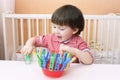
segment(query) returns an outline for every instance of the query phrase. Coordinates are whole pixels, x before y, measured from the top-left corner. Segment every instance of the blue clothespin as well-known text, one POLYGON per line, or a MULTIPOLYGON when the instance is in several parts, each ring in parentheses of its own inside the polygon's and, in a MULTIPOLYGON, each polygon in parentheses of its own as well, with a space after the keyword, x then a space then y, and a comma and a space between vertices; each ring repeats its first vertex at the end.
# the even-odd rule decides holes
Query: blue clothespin
POLYGON ((68 52, 65 52, 63 56, 62 63, 63 64, 66 60, 68 52))
POLYGON ((60 59, 60 54, 57 54, 56 57, 56 61, 54 71, 58 71, 60 66, 61 58, 60 59))
POLYGON ((71 61, 72 57, 69 58, 65 61, 64 61, 60 70, 61 71, 63 71, 68 63, 71 61))
POLYGON ((48 61, 50 58, 50 52, 47 52, 45 59, 46 59, 46 63, 48 63, 48 61))
POLYGON ((42 54, 42 62, 43 60, 42 68, 45 69, 46 69, 46 61, 45 54, 42 54))

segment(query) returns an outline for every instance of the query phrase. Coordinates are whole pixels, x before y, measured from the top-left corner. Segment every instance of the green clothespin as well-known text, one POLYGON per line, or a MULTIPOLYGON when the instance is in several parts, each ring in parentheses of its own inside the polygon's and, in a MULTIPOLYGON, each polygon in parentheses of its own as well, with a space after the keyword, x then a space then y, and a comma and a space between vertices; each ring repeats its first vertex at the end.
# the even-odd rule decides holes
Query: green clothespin
POLYGON ((36 54, 36 51, 32 51, 32 52, 36 57, 39 65, 41 68, 43 63, 41 58, 38 52, 36 54))
POLYGON ((36 54, 36 58, 37 56, 39 66, 42 67, 43 62, 41 58, 41 56, 40 58, 38 54, 36 54))
POLYGON ((45 51, 46 53, 45 49, 42 49, 42 55, 45 55, 45 51))
POLYGON ((25 57, 25 64, 31 64, 31 59, 30 54, 26 54, 25 57))
POLYGON ((50 60, 49 70, 52 71, 53 71, 55 58, 56 58, 56 54, 52 53, 52 57, 51 55, 50 60))

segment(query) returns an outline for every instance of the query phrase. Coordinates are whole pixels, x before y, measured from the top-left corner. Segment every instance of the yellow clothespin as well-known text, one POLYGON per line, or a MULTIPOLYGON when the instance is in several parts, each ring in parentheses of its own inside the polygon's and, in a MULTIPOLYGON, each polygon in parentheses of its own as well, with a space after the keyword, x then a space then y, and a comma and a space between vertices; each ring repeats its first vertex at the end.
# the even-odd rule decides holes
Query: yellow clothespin
POLYGON ((39 54, 40 58, 42 55, 42 48, 40 48, 39 51, 40 51, 39 54))
POLYGON ((68 70, 70 66, 70 64, 76 60, 76 57, 73 57, 71 61, 67 64, 65 70, 68 70))
POLYGON ((70 57, 70 53, 68 51, 67 58, 68 59, 70 57))
POLYGON ((35 57, 36 52, 34 49, 32 52, 32 53, 35 57))

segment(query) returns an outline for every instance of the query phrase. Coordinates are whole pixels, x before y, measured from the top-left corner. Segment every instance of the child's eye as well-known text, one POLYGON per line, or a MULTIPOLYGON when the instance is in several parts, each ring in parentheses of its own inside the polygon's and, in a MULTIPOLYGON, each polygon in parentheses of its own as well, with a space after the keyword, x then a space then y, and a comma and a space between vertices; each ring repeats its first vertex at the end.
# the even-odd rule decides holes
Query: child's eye
POLYGON ((56 26, 53 26, 53 28, 56 28, 56 26))
POLYGON ((65 29, 60 29, 62 31, 65 29))

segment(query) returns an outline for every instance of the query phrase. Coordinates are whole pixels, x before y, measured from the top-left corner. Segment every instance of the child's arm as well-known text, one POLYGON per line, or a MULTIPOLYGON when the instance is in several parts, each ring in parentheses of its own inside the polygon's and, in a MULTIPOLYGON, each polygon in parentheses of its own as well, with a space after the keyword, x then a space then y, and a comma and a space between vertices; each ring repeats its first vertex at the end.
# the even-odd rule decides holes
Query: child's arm
POLYGON ((33 52, 32 51, 35 47, 35 37, 28 39, 26 43, 22 49, 21 48, 21 53, 25 54, 29 53, 33 52))
POLYGON ((78 49, 67 46, 63 44, 61 44, 60 47, 60 52, 66 51, 69 52, 77 57, 81 63, 82 62, 84 64, 92 64, 93 60, 93 59, 92 55, 88 52, 85 52, 81 51, 78 49))

